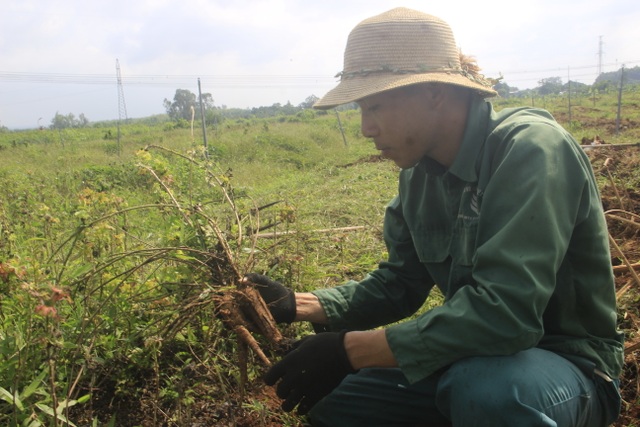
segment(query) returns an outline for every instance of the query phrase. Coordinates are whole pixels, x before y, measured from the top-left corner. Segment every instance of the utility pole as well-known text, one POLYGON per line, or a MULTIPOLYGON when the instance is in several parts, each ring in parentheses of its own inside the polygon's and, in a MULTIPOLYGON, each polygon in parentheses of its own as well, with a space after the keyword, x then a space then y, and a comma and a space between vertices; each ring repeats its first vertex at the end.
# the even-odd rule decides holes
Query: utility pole
POLYGON ((208 157, 208 149, 206 129, 205 116, 202 97, 201 86, 200 78, 198 78, 198 83, 199 103, 201 116, 203 135, 204 141, 205 157, 209 158, 208 157))
POLYGON ((572 114, 571 93, 571 88, 570 71, 570 67, 568 67, 567 75, 568 75, 567 91, 568 93, 568 120, 569 126, 571 126, 572 120, 572 114))
POLYGON ((337 119, 342 136, 345 147, 346 146, 348 145, 346 137, 344 131, 339 114, 339 113, 336 107, 334 110, 336 114, 337 119))
POLYGON ((616 135, 619 135, 620 130, 621 118, 621 106, 622 92, 624 81, 624 71, 625 65, 623 64, 620 71, 620 81, 618 95, 617 117, 616 120, 616 135))

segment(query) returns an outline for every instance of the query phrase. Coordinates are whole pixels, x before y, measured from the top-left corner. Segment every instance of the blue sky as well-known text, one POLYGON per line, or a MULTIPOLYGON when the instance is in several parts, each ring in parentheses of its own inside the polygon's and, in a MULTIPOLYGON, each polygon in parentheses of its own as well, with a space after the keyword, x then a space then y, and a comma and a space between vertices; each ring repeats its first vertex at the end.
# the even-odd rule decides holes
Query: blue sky
POLYGON ((333 0, 313 1, 291 0, 181 0, 4 0, 0 17, 0 125, 15 129, 49 125, 55 114, 83 114, 91 121, 118 119, 118 92, 116 82, 116 58, 120 65, 128 117, 143 117, 164 112, 163 99, 172 99, 176 89, 187 89, 197 93, 197 78, 201 79, 202 91, 211 93, 216 105, 242 108, 290 102, 296 106, 311 95, 321 96, 335 84, 334 76, 342 67, 342 57, 348 32, 361 20, 397 6, 414 8, 442 18, 450 23, 462 52, 475 57, 486 75, 492 78, 502 74, 509 85, 523 89, 537 86, 539 80, 555 76, 591 84, 596 79, 599 63, 599 40, 602 35, 602 71, 611 71, 640 65, 640 6, 636 0, 530 0, 440 1, 333 0))

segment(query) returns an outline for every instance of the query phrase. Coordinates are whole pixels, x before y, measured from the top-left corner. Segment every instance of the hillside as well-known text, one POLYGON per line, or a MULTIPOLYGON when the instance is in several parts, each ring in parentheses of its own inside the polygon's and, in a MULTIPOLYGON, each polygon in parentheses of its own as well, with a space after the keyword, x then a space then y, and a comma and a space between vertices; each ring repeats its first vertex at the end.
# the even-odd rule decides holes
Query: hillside
MULTIPOLYGON (((636 66, 631 68, 624 68, 624 83, 628 85, 635 85, 640 84, 640 66, 636 66)), ((612 72, 608 72, 600 74, 596 79, 595 84, 601 84, 605 82, 610 82, 615 85, 619 85, 621 79, 622 69, 612 72)))

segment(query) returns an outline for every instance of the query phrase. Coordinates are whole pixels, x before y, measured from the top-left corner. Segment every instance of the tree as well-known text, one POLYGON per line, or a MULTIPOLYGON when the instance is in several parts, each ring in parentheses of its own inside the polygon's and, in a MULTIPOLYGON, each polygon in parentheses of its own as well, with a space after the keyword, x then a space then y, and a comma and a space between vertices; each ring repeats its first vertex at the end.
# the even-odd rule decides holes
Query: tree
POLYGON ((600 81, 595 81, 597 82, 592 85, 592 90, 597 93, 606 93, 610 91, 615 89, 615 85, 612 81, 608 80, 602 80, 600 81))
POLYGON ((519 89, 510 87, 506 82, 501 79, 496 83, 495 83, 493 87, 496 91, 500 97, 501 97, 505 98, 510 97, 512 92, 515 92, 519 89))
POLYGON ((556 94, 562 91, 562 81, 560 77, 548 77, 550 78, 545 78, 539 81, 538 92, 541 95, 556 94))
POLYGON ((88 126, 89 122, 89 121, 83 113, 80 113, 80 114, 76 122, 77 127, 84 127, 88 126))
POLYGON ((575 81, 568 81, 566 84, 562 85, 562 91, 569 91, 570 88, 572 94, 580 94, 584 95, 589 93, 591 89, 590 86, 587 85, 583 83, 575 81))
POLYGON ((298 107, 303 109, 312 108, 313 106, 319 99, 316 95, 311 95, 306 98, 304 102, 300 103, 298 107))
POLYGON ((201 97, 203 105, 204 110, 208 112, 208 111, 216 109, 215 108, 214 103, 214 99, 210 93, 203 93, 201 97))
POLYGON ((196 95, 188 90, 182 89, 177 89, 172 102, 165 98, 164 103, 163 103, 169 117, 175 120, 183 119, 187 120, 191 120, 192 114, 191 108, 196 106, 196 95))
POLYGON ((51 128, 54 129, 79 128, 88 126, 89 121, 82 112, 76 120, 74 114, 70 113, 66 115, 63 115, 57 112, 51 122, 51 128))

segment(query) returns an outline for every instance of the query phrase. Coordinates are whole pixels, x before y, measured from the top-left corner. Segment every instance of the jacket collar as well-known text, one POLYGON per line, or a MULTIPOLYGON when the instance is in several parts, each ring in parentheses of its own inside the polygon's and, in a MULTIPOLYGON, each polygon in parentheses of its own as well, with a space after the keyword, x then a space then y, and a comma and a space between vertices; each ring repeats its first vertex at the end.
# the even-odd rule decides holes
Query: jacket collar
POLYGON ((484 146, 491 110, 491 104, 483 99, 477 98, 472 101, 470 106, 463 138, 459 151, 451 167, 447 170, 443 165, 428 157, 424 157, 415 167, 423 171, 428 174, 439 176, 448 173, 456 176, 460 179, 467 182, 472 182, 477 181, 476 161, 484 146))

